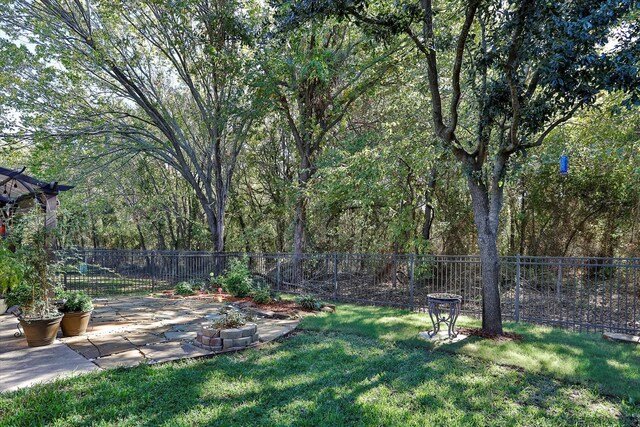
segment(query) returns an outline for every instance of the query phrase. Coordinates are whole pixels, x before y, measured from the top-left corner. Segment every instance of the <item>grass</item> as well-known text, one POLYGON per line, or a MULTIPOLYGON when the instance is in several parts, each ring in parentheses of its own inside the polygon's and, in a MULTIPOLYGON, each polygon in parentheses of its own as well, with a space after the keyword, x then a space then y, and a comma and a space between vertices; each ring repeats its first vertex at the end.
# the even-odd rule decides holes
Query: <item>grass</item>
MULTIPOLYGON (((204 360, 113 370, 89 374, 8 394, 0 394, 0 424, 9 426, 34 425, 70 426, 87 425, 150 426, 270 425, 349 425, 420 426, 432 423, 436 425, 525 425, 548 426, 579 425, 636 425, 640 420, 640 408, 625 399, 603 396, 594 383, 577 384, 568 380, 549 364, 537 369, 518 369, 493 363, 501 357, 490 354, 490 348, 502 343, 474 341, 475 349, 460 347, 452 350, 428 349, 426 343, 415 339, 418 330, 424 329, 424 316, 393 309, 339 305, 337 313, 305 318, 297 334, 259 349, 204 360)), ((524 341, 513 346, 534 344, 538 328, 523 328, 524 341)), ((617 349, 610 358, 624 364, 625 353, 617 349)), ((540 344, 556 339, 553 334, 536 338, 540 344)), ((498 351, 506 354, 514 350, 509 347, 498 351)), ((536 350, 532 347, 520 351, 528 354, 536 350)), ((592 353, 571 356, 577 360, 592 353)))
MULTIPOLYGON (((509 341, 499 342, 473 337, 457 343, 439 346, 438 350, 467 355, 500 364, 521 368, 560 380, 596 388, 600 393, 640 402, 640 345, 604 341, 600 334, 573 332, 561 329, 522 323, 504 322, 505 329, 522 335, 523 339, 518 342, 509 341)), ((417 338, 419 331, 427 329, 432 325, 426 314, 390 308, 342 305, 335 316, 324 315, 306 318, 301 327, 318 331, 337 331, 365 336, 409 347, 423 348, 428 344, 417 338)), ((479 320, 461 317, 457 325, 471 327, 480 327, 479 320)))

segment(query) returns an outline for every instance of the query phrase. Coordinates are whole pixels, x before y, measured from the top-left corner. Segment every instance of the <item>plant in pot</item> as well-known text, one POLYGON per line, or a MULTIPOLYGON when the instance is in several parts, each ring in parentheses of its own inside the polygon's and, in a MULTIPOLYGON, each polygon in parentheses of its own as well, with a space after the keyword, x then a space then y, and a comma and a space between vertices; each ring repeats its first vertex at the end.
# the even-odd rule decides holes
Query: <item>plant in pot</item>
POLYGON ((63 336, 68 337, 81 335, 86 333, 93 307, 91 298, 83 291, 64 291, 61 296, 64 301, 61 311, 64 313, 61 323, 61 327, 63 336))
POLYGON ((47 242, 53 238, 50 231, 44 225, 44 217, 41 208, 37 207, 23 216, 13 229, 18 231, 10 236, 16 248, 16 255, 22 267, 22 275, 20 284, 11 290, 7 297, 7 304, 19 305, 21 312, 19 320, 30 347, 44 346, 52 343, 55 339, 62 317, 56 305, 55 298, 56 279, 54 265, 50 263, 47 242))

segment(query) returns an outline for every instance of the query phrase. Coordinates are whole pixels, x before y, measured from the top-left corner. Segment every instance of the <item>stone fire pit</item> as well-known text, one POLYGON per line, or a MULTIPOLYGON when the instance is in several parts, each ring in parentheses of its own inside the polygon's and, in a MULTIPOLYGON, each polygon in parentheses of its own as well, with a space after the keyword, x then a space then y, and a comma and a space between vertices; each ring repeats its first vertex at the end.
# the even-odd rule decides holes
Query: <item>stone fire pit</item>
POLYGON ((259 337, 256 324, 251 323, 237 328, 231 328, 221 329, 210 327, 204 327, 197 332, 195 345, 209 351, 240 350, 249 347, 254 346, 258 343, 259 337))

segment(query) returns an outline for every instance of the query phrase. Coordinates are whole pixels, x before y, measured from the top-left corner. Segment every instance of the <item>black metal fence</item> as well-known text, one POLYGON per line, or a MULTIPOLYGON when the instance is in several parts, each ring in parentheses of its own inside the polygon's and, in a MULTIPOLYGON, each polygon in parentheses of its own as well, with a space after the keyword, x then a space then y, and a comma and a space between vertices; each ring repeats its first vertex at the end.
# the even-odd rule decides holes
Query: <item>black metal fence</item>
MULTIPOLYGON (((57 254, 64 265, 62 279, 68 289, 83 289, 95 296, 147 293, 171 288, 179 281, 206 282, 225 271, 231 260, 246 257, 252 273, 277 291, 312 294, 324 299, 365 304, 401 307, 413 310, 425 310, 426 294, 434 292, 447 292, 463 295, 462 313, 478 316, 481 312, 481 266, 479 256, 335 254, 305 254, 296 258, 290 253, 225 253, 91 249, 87 250, 64 250, 57 254)), ((500 258, 500 291, 504 319, 562 326, 578 330, 640 332, 640 259, 508 256, 500 258)))

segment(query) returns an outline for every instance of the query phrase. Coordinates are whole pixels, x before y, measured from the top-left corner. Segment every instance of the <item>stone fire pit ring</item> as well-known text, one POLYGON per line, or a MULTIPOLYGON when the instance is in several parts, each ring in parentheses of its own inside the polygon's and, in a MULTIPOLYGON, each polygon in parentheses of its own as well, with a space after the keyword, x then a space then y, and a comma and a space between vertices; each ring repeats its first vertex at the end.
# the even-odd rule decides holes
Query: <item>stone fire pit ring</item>
POLYGON ((194 345, 210 351, 241 350, 245 348, 255 346, 259 340, 259 335, 257 331, 257 325, 252 322, 241 327, 235 328, 227 328, 219 329, 208 327, 204 327, 197 333, 194 345))

